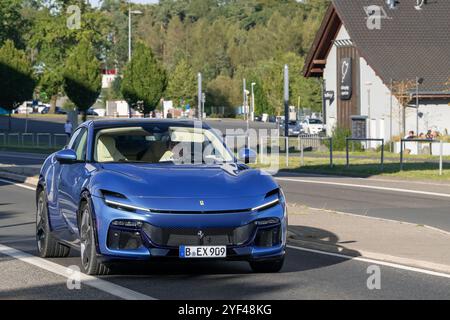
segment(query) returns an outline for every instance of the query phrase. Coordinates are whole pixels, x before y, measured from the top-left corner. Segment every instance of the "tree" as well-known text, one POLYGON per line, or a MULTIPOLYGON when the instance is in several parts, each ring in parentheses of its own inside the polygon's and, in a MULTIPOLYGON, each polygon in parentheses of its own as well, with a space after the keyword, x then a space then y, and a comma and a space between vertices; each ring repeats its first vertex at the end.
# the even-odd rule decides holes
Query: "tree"
POLYGON ((36 64, 42 66, 42 73, 39 81, 40 91, 46 93, 50 100, 51 106, 50 113, 54 113, 58 96, 62 93, 64 68, 63 67, 70 52, 82 39, 88 39, 93 45, 98 57, 103 56, 107 53, 110 45, 107 35, 110 33, 112 22, 108 20, 106 15, 93 9, 82 0, 52 0, 51 2, 47 1, 40 1, 39 10, 34 10, 29 18, 32 22, 32 26, 26 36, 28 40, 28 47, 32 48, 36 52, 34 56, 36 64), (81 10, 80 28, 67 28, 68 18, 67 7, 72 4, 77 4, 81 10))
POLYGON ((415 88, 416 84, 415 80, 401 80, 397 81, 392 81, 392 93, 397 100, 399 109, 398 110, 398 115, 399 127, 402 131, 402 136, 405 136, 406 132, 406 112, 408 105, 411 100, 411 89, 415 88))
POLYGON ((162 66, 153 54, 152 50, 142 43, 138 43, 133 52, 132 60, 126 65, 123 77, 122 86, 122 95, 129 105, 134 107, 145 114, 155 110, 164 94, 167 84, 167 78, 166 73, 162 66))
POLYGON ((196 95, 197 84, 196 75, 185 59, 184 59, 179 62, 174 71, 170 77, 167 90, 167 95, 169 98, 174 100, 181 105, 192 104, 193 101, 196 95))
POLYGON ((0 45, 2 45, 7 39, 12 40, 17 44, 22 44, 22 37, 25 26, 28 24, 26 20, 21 14, 21 0, 2 0, 0 3, 0 20, 1 24, 0 31, 0 45))
POLYGON ((235 86, 232 78, 227 76, 221 75, 209 83, 207 89, 206 105, 205 106, 207 110, 210 114, 214 113, 213 107, 224 108, 224 116, 234 116, 234 112, 233 108, 235 104, 234 103, 231 98, 232 96, 230 93, 234 91, 236 87, 235 86))
POLYGON ((86 39, 83 39, 75 48, 69 56, 65 64, 64 75, 64 91, 72 102, 77 106, 78 110, 83 111, 83 120, 86 121, 86 110, 92 106, 96 101, 101 91, 101 65, 95 55, 94 49, 90 42, 86 39))
MULTIPOLYGON (((32 76, 32 70, 31 65, 26 56, 24 51, 16 49, 13 42, 8 39, 0 49, 0 105, 4 108, 9 111, 9 118, 11 115, 11 111, 21 103, 32 98, 35 86, 35 81, 32 76)), ((9 131, 11 128, 11 119, 9 119, 9 131)))

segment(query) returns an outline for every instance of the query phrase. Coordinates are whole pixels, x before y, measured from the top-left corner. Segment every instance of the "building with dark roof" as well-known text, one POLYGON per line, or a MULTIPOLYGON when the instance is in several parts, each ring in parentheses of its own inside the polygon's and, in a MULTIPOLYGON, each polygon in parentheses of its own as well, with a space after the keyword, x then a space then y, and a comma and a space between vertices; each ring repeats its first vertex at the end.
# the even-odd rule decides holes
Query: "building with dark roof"
POLYGON ((450 0, 332 0, 306 60, 303 72, 305 77, 318 77, 324 80, 324 105, 329 135, 336 126, 356 129, 358 123, 365 122, 366 137, 371 138, 384 138, 387 142, 393 136, 400 135, 410 131, 419 132, 426 132, 430 129, 436 129, 444 133, 450 126, 450 0), (420 107, 416 108, 417 96, 420 107))

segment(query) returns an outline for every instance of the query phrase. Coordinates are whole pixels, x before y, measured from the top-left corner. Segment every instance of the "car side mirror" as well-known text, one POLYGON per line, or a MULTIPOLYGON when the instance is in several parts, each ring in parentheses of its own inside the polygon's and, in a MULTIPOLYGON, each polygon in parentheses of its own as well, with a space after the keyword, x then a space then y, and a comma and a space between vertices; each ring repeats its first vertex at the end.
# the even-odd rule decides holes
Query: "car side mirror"
POLYGON ((240 150, 238 155, 238 159, 246 164, 255 164, 257 159, 257 154, 254 150, 247 148, 245 148, 240 150))
POLYGON ((74 150, 69 149, 65 149, 60 151, 55 154, 55 159, 59 162, 63 164, 68 164, 73 163, 77 161, 77 156, 74 150))

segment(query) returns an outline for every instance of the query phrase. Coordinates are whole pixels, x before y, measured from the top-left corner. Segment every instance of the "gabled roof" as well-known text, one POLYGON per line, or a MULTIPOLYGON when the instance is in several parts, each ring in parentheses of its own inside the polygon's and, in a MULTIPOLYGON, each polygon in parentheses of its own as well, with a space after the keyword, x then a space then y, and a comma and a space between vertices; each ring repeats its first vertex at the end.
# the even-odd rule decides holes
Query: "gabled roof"
POLYGON ((345 26, 353 42, 359 53, 375 71, 385 84, 389 84, 391 80, 414 80, 417 76, 425 79, 420 93, 439 94, 450 93, 450 27, 450 0, 429 0, 422 10, 415 10, 416 0, 402 0, 397 2, 397 8, 393 10, 388 8, 385 0, 333 0, 328 10, 305 63, 304 73, 305 77, 321 76, 320 68, 324 68, 319 63, 326 59, 341 24, 345 26), (381 29, 370 30, 367 25, 367 16, 365 8, 372 5, 381 6, 388 16, 381 20, 381 29))

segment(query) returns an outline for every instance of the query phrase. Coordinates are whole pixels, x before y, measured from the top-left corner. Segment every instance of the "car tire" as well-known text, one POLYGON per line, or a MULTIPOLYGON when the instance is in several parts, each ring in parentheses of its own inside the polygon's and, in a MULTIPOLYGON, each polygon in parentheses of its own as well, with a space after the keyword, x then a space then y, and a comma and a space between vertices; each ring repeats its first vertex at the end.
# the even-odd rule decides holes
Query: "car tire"
POLYGON ((46 193, 44 189, 39 192, 37 200, 36 221, 36 237, 37 249, 40 257, 45 258, 58 258, 67 257, 70 253, 70 247, 64 245, 59 242, 53 237, 51 233, 49 220, 48 213, 48 207, 46 193))
POLYGON ((275 260, 261 261, 252 261, 250 262, 250 266, 253 271, 253 272, 260 273, 275 273, 279 272, 282 268, 284 264, 284 256, 283 258, 275 260))
POLYGON ((92 275, 106 275, 110 273, 110 268, 105 264, 100 262, 97 255, 96 246, 95 234, 96 231, 91 208, 89 202, 84 202, 81 207, 80 235, 81 255, 81 269, 85 274, 92 275))

